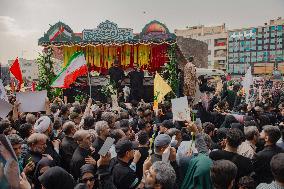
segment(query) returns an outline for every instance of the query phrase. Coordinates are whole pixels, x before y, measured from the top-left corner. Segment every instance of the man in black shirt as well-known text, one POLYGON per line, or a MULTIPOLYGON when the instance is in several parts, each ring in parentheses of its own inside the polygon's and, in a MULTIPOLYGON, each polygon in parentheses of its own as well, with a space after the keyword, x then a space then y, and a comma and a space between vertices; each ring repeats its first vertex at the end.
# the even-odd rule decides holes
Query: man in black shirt
POLYGON ((96 166, 96 161, 91 157, 92 153, 91 148, 90 148, 92 143, 91 142, 91 136, 88 130, 78 130, 74 135, 73 137, 76 142, 77 140, 78 146, 74 153, 72 157, 71 164, 70 166, 71 172, 75 180, 77 180, 80 176, 80 168, 85 164, 94 164, 92 165, 96 166))
POLYGON ((227 132, 226 139, 226 146, 224 150, 220 150, 212 151, 209 155, 209 157, 213 160, 229 160, 234 163, 237 167, 238 168, 236 180, 237 182, 241 177, 249 175, 252 171, 252 165, 250 159, 245 157, 238 154, 237 153, 238 146, 241 144, 242 140, 242 132, 238 129, 231 129, 227 132))
POLYGON ((149 155, 149 139, 148 135, 146 131, 141 131, 137 134, 138 138, 139 145, 138 147, 140 154, 141 152, 141 157, 137 163, 136 169, 136 173, 140 181, 142 181, 141 180, 143 176, 143 164, 145 160, 146 160, 149 155))
POLYGON ((62 141, 60 149, 60 153, 62 157, 62 160, 63 168, 69 172, 70 172, 70 164, 73 154, 76 149, 78 145, 74 139, 73 140, 73 135, 74 135, 76 131, 75 127, 75 123, 71 121, 70 121, 63 123, 63 130, 65 134, 65 136, 62 141))
POLYGON ((113 64, 113 66, 109 69, 109 73, 111 82, 114 82, 116 88, 119 89, 121 84, 121 82, 124 76, 124 72, 123 69, 119 67, 119 63, 117 59, 116 59, 113 64))
POLYGON ((134 151, 134 144, 129 140, 124 138, 119 140, 116 145, 115 148, 117 155, 117 164, 113 167, 113 171, 112 172, 114 184, 117 188, 118 189, 129 189, 136 188, 139 183, 139 181, 135 172, 136 172, 136 165, 139 160, 141 156, 140 152, 138 151, 134 151), (134 160, 131 162, 132 158, 134 160))
POLYGON ((103 145, 106 139, 110 134, 110 130, 107 122, 105 121, 98 121, 95 125, 95 129, 98 136, 95 140, 92 145, 95 150, 93 156, 96 161, 99 160, 100 156, 98 153, 101 148, 103 145))
POLYGON ((255 173, 254 178, 257 184, 262 183, 269 183, 273 181, 273 176, 271 171, 270 162, 273 156, 279 153, 282 153, 283 151, 281 148, 276 145, 276 142, 280 139, 281 135, 279 128, 275 126, 267 125, 269 126, 264 126, 262 131, 260 134, 260 138, 265 140, 265 146, 263 150, 257 153, 255 158, 253 161, 253 166, 255 173))
POLYGON ((139 71, 139 67, 138 69, 137 64, 134 64, 134 70, 129 73, 128 75, 130 79, 130 89, 131 87, 130 94, 130 98, 131 100, 135 100, 140 101, 140 100, 142 97, 143 85, 144 73, 141 71, 139 71))

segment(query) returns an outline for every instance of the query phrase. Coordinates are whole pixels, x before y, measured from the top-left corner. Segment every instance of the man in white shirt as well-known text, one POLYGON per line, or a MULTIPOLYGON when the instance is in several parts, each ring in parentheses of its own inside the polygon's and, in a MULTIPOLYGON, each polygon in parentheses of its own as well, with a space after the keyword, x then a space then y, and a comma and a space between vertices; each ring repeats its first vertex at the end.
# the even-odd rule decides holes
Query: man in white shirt
POLYGON ((246 139, 246 141, 242 142, 242 143, 238 148, 238 154, 248 158, 253 159, 255 157, 256 151, 256 146, 255 146, 258 141, 259 137, 259 132, 256 126, 249 126, 244 128, 244 132, 246 139))

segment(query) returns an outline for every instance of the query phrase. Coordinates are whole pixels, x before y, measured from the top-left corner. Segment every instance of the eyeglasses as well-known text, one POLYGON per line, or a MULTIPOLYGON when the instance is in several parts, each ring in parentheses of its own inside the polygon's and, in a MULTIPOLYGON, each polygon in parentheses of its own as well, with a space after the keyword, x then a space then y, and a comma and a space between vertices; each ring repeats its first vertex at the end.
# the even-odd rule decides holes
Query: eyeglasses
POLYGON ((95 179, 94 177, 90 177, 82 179, 83 184, 84 183, 87 183, 88 181, 92 182, 96 180, 95 179))

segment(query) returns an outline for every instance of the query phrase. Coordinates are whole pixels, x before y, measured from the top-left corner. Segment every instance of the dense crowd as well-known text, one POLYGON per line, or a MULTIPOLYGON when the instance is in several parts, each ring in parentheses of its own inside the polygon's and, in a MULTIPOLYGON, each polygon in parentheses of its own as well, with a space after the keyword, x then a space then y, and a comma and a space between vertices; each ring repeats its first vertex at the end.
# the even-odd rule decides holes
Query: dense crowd
POLYGON ((146 103, 142 100, 129 103, 119 102, 120 108, 113 110, 109 104, 94 101, 90 99, 80 102, 69 103, 58 98, 46 101, 46 112, 28 113, 18 112, 19 104, 12 95, 8 98, 14 106, 13 110, 6 119, 0 120, 0 133, 7 136, 17 157, 17 161, 13 161, 12 156, 4 144, 0 143, 1 160, 0 169, 0 182, 1 188, 40 189, 126 189, 130 188, 149 189, 212 189, 237 189, 284 189, 284 94, 281 82, 266 81, 262 83, 255 83, 251 90, 249 102, 245 100, 240 82, 223 81, 223 87, 221 91, 216 91, 204 78, 201 85, 202 98, 197 104, 193 104, 193 99, 188 97, 189 105, 193 110, 191 120, 181 121, 173 121, 173 115, 170 102, 166 101, 159 105, 159 111, 154 113, 152 103, 146 103), (102 156, 99 152, 108 136, 115 140, 106 155, 102 156))

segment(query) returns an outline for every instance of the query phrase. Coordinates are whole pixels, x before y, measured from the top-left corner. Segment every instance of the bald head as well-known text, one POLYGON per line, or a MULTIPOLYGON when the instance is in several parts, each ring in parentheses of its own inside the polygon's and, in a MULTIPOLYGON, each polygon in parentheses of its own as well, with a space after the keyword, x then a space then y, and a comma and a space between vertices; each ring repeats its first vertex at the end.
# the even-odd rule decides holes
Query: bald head
POLYGON ((35 115, 34 115, 30 113, 29 112, 26 116, 26 122, 30 124, 34 125, 36 121, 36 119, 35 115))
POLYGON ((81 130, 76 131, 73 137, 75 141, 82 141, 86 136, 90 135, 89 132, 89 131, 81 129, 81 130))
POLYGON ((89 131, 81 129, 81 130, 76 131, 76 132, 73 137, 75 141, 79 144, 79 146, 83 148, 88 149, 90 148, 92 143, 91 139, 91 135, 90 135, 89 131))
POLYGON ((62 127, 63 130, 66 135, 74 134, 76 130, 75 127, 75 123, 72 121, 68 121, 64 123, 62 127))

